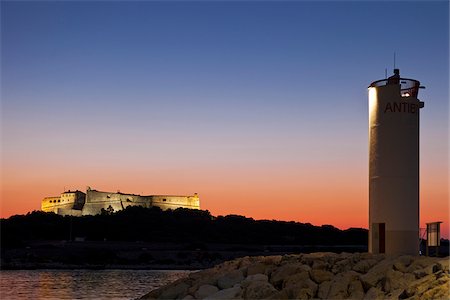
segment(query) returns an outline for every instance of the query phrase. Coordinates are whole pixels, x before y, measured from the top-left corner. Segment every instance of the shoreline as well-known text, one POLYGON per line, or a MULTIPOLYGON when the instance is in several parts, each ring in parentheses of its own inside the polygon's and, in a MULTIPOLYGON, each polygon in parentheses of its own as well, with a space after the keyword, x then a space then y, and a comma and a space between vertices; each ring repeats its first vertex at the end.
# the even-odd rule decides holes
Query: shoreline
POLYGON ((270 245, 236 244, 192 243, 156 243, 134 242, 98 241, 68 242, 64 241, 29 241, 25 246, 13 248, 2 248, 0 266, 0 270, 12 270, 63 269, 88 269, 95 270, 110 269, 151 270, 201 270, 213 267, 223 262, 246 256, 256 256, 279 255, 305 253, 321 251, 340 252, 362 252, 366 246, 362 245, 270 245))
POLYGON ((42 264, 38 265, 34 264, 23 264, 19 265, 0 265, 0 271, 14 271, 41 270, 144 270, 167 271, 198 271, 207 269, 210 267, 200 267, 190 266, 156 265, 72 265, 50 264, 42 264))

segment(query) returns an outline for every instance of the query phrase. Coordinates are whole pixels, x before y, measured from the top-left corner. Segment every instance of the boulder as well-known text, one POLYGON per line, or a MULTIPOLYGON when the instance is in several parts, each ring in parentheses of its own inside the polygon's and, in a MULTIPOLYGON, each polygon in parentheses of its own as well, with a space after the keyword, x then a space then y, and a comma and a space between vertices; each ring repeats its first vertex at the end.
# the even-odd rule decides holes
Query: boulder
POLYGON ((315 269, 313 268, 310 272, 311 279, 315 282, 319 284, 325 281, 331 281, 334 276, 334 274, 328 271, 321 269, 315 269))
POLYGON ((260 262, 267 265, 279 265, 283 257, 284 256, 279 255, 275 255, 273 256, 265 256, 261 257, 260 262))
POLYGON ((259 263, 256 263, 252 264, 247 267, 247 275, 261 274, 265 274, 266 271, 268 267, 268 265, 263 263, 257 262, 259 263))
POLYGON ((393 267, 393 261, 390 259, 385 259, 380 262, 374 266, 365 274, 360 276, 360 279, 362 283, 365 290, 369 290, 371 287, 375 287, 384 277, 387 272, 393 267))
POLYGON ((450 286, 448 280, 445 282, 443 282, 428 290, 424 292, 420 295, 420 299, 426 300, 439 299, 448 299, 450 294, 450 286))
POLYGON ((410 297, 414 295, 419 295, 423 293, 429 289, 433 282, 435 282, 436 278, 435 274, 430 274, 415 281, 409 286, 405 289, 406 294, 409 298, 410 297))
POLYGON ((266 299, 278 292, 267 280, 263 281, 264 280, 258 280, 250 283, 245 289, 244 294, 244 298, 247 299, 266 299))
POLYGON ((292 284, 283 289, 287 290, 290 299, 309 299, 314 298, 318 289, 318 285, 310 279, 309 278, 294 284, 292 284))
POLYGON ((317 253, 313 253, 307 254, 302 256, 300 262, 303 264, 308 265, 314 268, 314 264, 316 268, 321 268, 324 266, 328 265, 328 260, 329 256, 334 254, 323 252, 315 252, 317 253))
POLYGON ((410 255, 404 255, 397 258, 393 265, 394 270, 396 270, 405 273, 407 272, 407 268, 411 263, 413 261, 413 257, 410 255))
POLYGON ((374 259, 366 259, 360 261, 353 266, 352 270, 357 271, 355 272, 363 273, 363 274, 367 273, 369 269, 373 267, 378 261, 374 259))
POLYGON ((330 267, 327 261, 319 260, 315 260, 312 265, 312 269, 325 270, 329 269, 330 267))
POLYGON ((310 279, 309 274, 309 272, 305 271, 301 271, 301 272, 294 274, 284 279, 282 286, 285 288, 291 286, 297 285, 300 283, 310 279))
POLYGON ((320 284, 318 288, 318 295, 317 293, 318 298, 323 299, 328 299, 328 296, 331 285, 331 281, 325 281, 320 284))
POLYGON ((353 266, 352 261, 351 259, 347 257, 347 258, 337 261, 332 267, 331 271, 335 274, 344 272, 349 271, 351 270, 353 266))
POLYGON ((414 271, 423 269, 429 266, 434 264, 435 260, 434 258, 430 257, 420 256, 422 257, 417 257, 413 259, 412 263, 406 268, 406 272, 411 273, 415 272, 414 271))
POLYGON ((161 291, 160 295, 156 298, 161 299, 181 299, 188 295, 188 288, 190 287, 187 283, 183 282, 180 282, 180 283, 170 286, 170 288, 167 288, 161 291))
POLYGON ((240 285, 235 285, 233 287, 221 290, 216 293, 211 295, 204 299, 207 299, 205 300, 222 299, 242 299, 242 295, 243 291, 240 285))
POLYGON ((437 270, 442 270, 448 273, 449 271, 449 262, 450 262, 448 258, 446 259, 444 259, 437 261, 436 266, 437 264, 437 270))
POLYGON ((236 284, 239 283, 244 280, 244 276, 242 270, 234 270, 230 272, 229 272, 222 276, 218 278, 217 282, 217 286, 221 289, 227 289, 232 287, 236 284))
POLYGON ((247 276, 243 282, 247 282, 260 281, 268 281, 268 276, 264 274, 254 274, 256 275, 251 275, 247 276))
POLYGON ((217 285, 217 281, 220 276, 221 273, 215 269, 207 269, 209 270, 205 270, 198 272, 196 272, 189 274, 189 280, 190 278, 195 284, 197 288, 202 285, 207 285, 205 284, 213 285, 217 285))
POLYGON ((399 297, 404 293, 404 289, 400 288, 401 289, 397 289, 392 291, 388 293, 385 297, 387 299, 397 300, 401 298, 399 297))
POLYGON ((294 263, 296 264, 286 264, 281 266, 273 271, 270 275, 270 282, 276 287, 281 287, 282 284, 285 279, 292 275, 302 271, 308 271, 305 269, 310 269, 309 266, 306 266, 299 263, 294 263))
POLYGON ((219 290, 216 286, 210 285, 203 285, 199 287, 199 288, 195 293, 195 298, 199 299, 203 299, 209 296, 218 292, 219 290))
POLYGON ((387 293, 399 289, 405 289, 416 279, 414 275, 409 273, 405 274, 399 271, 393 270, 395 269, 392 269, 388 270, 383 281, 383 290, 387 293))
POLYGON ((381 300, 385 299, 384 294, 382 291, 374 287, 371 287, 365 295, 363 299, 366 300, 381 300))
POLYGON ((364 290, 362 284, 359 280, 356 279, 351 281, 348 287, 348 292, 350 300, 351 299, 363 299, 365 295, 364 290))
POLYGON ((146 294, 142 299, 202 299, 306 299, 310 298, 333 299, 448 299, 450 293, 449 288, 450 280, 448 259, 409 256, 389 257, 364 253, 358 254, 330 254, 317 253, 313 254, 291 255, 272 257, 248 257, 224 263, 208 270, 192 273, 188 277, 146 294))
POLYGON ((245 278, 241 283, 242 287, 246 288, 248 286, 252 283, 256 281, 268 282, 268 276, 263 274, 256 274, 254 275, 250 275, 245 278))
POLYGON ((279 291, 268 298, 269 299, 279 300, 282 299, 290 299, 289 295, 287 290, 282 290, 280 291, 279 291))
POLYGON ((340 273, 334 276, 333 280, 331 282, 331 286, 328 294, 328 298, 333 299, 338 299, 347 298, 349 293, 348 294, 348 289, 350 282, 351 282, 358 279, 359 274, 357 272, 351 271, 346 271, 348 272, 340 273))

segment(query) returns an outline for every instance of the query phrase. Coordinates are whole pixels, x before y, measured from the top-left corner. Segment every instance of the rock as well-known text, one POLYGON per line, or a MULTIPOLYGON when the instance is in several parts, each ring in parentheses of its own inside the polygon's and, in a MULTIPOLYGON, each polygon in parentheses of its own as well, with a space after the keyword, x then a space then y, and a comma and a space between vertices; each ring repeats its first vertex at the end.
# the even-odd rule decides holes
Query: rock
POLYGON ((382 300, 386 297, 384 297, 384 293, 380 290, 374 287, 371 287, 365 295, 363 299, 366 300, 382 300))
POLYGON ((280 263, 281 265, 292 264, 298 264, 296 263, 301 262, 303 263, 304 256, 302 255, 289 254, 282 256, 280 263))
POLYGON ((254 263, 256 264, 249 265, 247 268, 247 275, 261 274, 265 274, 266 269, 268 268, 267 264, 259 263, 254 263))
POLYGON ((433 265, 435 260, 431 257, 426 257, 422 256, 420 257, 416 257, 408 267, 407 266, 406 272, 411 273, 412 273, 417 270, 423 269, 431 265, 433 265))
POLYGON ((300 272, 295 274, 288 277, 284 279, 282 287, 285 288, 291 286, 297 285, 300 283, 310 279, 309 274, 310 273, 306 271, 302 271, 300 272))
POLYGON ((421 295, 420 294, 420 299, 426 300, 439 299, 448 299, 450 294, 450 288, 448 280, 446 281, 448 282, 444 282, 426 291, 421 295))
POLYGON ((227 261, 221 264, 214 267, 213 269, 216 273, 220 272, 221 273, 225 273, 234 270, 238 269, 239 267, 240 262, 239 259, 234 259, 236 260, 227 261))
POLYGON ((189 279, 193 280, 196 284, 196 288, 197 290, 199 286, 208 284, 211 285, 217 285, 217 281, 219 276, 221 276, 219 272, 220 271, 218 271, 214 269, 209 269, 203 271, 192 273, 189 275, 189 279))
POLYGON ((395 269, 389 269, 385 275, 384 283, 383 286, 383 290, 387 293, 394 290, 401 289, 405 289, 415 280, 415 276, 412 274, 407 273, 405 274, 399 271, 393 270, 395 269))
POLYGON ((424 268, 413 271, 414 276, 418 279, 424 277, 433 273, 433 270, 435 265, 431 265, 424 267, 424 268))
POLYGON ((448 259, 439 260, 437 263, 437 268, 438 270, 442 270, 448 273, 449 271, 449 259, 447 258, 448 259))
POLYGON ((317 293, 318 298, 323 299, 328 299, 328 296, 331 285, 331 281, 325 281, 320 284, 318 290, 318 295, 317 293))
POLYGON ((197 299, 195 298, 191 295, 188 294, 188 295, 181 299, 184 300, 190 300, 197 299))
POLYGON ((290 299, 289 295, 287 290, 282 290, 278 292, 269 297, 269 299, 279 300, 280 299, 290 299))
POLYGON ((315 260, 317 261, 314 261, 312 265, 312 269, 325 270, 329 269, 329 265, 328 262, 320 260, 315 260))
POLYGON ((247 276, 243 282, 242 281, 242 285, 245 285, 255 281, 263 281, 267 282, 268 280, 268 276, 264 274, 254 274, 256 275, 251 275, 247 276))
POLYGON ((254 263, 254 258, 252 257, 247 256, 240 259, 238 264, 237 267, 239 269, 245 269, 250 265, 254 263))
POLYGON ((305 270, 306 268, 310 269, 309 266, 306 266, 299 263, 295 263, 297 264, 289 264, 283 265, 278 268, 274 270, 270 277, 270 281, 276 288, 279 287, 281 288, 283 281, 291 275, 292 275, 305 270))
POLYGON ((241 270, 234 270, 232 271, 227 273, 223 276, 218 278, 217 283, 218 287, 221 289, 227 289, 232 287, 236 284, 239 283, 245 279, 241 270))
POLYGON ((362 283, 365 290, 369 290, 371 287, 375 287, 384 277, 384 276, 391 268, 392 270, 393 262, 391 259, 385 259, 374 266, 365 274, 360 276, 360 279, 362 283))
POLYGON ((386 299, 390 299, 394 300, 395 298, 395 300, 400 299, 400 294, 401 296, 404 292, 404 289, 400 289, 402 288, 398 289, 397 289, 390 292, 386 295, 386 299))
POLYGON ((199 299, 203 299, 209 296, 218 292, 219 290, 216 286, 210 285, 203 285, 199 287, 199 288, 195 293, 195 298, 199 299))
POLYGON ((348 271, 346 272, 337 274, 333 279, 331 282, 331 286, 328 294, 327 297, 331 299, 340 299, 348 297, 348 289, 350 282, 354 281, 354 280, 358 279, 359 274, 356 272, 352 271, 348 271))
POLYGON ((257 280, 250 283, 246 288, 244 292, 244 298, 247 299, 264 299, 268 298, 278 292, 268 281, 257 280))
POLYGON ((394 270, 396 270, 404 273, 407 272, 407 268, 411 263, 413 261, 413 257, 410 255, 405 255, 397 258, 395 263, 393 265, 394 270))
POLYGON ((218 292, 207 297, 206 300, 219 299, 242 299, 242 295, 243 291, 240 285, 236 285, 233 287, 229 288, 218 291, 218 292))
POLYGON ((334 264, 331 270, 334 274, 340 273, 348 271, 352 269, 352 264, 351 259, 345 258, 345 259, 338 261, 334 264))
POLYGON ((249 286, 251 284, 256 281, 264 282, 268 282, 268 276, 263 274, 254 274, 256 275, 251 275, 246 277, 241 283, 242 287, 245 288, 249 286))
POLYGON ((318 285, 310 279, 309 278, 307 279, 299 282, 295 284, 291 284, 284 289, 288 291, 289 298, 292 299, 309 299, 314 297, 315 296, 318 289, 318 285))
POLYGON ((158 299, 179 299, 184 298, 187 294, 189 286, 188 284, 184 282, 180 282, 180 283, 174 285, 162 291, 160 295, 159 294, 158 299))
POLYGON ((406 295, 409 297, 416 295, 421 294, 429 289, 430 285, 436 280, 436 277, 433 273, 415 281, 409 286, 405 289, 406 295))
POLYGON ((328 271, 327 271, 320 269, 314 269, 310 271, 310 273, 311 279, 315 282, 319 284, 325 281, 331 281, 334 276, 334 274, 328 271))
POLYGON ((352 269, 353 270, 360 273, 365 273, 377 263, 377 260, 373 259, 369 259, 365 260, 362 260, 355 264, 352 269))
POLYGON ((266 256, 261 258, 260 262, 267 265, 279 265, 283 257, 284 256, 279 255, 275 255, 273 256, 266 256))
POLYGON ((318 253, 313 253, 307 254, 302 256, 300 262, 303 264, 308 265, 312 267, 316 264, 316 268, 321 268, 320 266, 325 264, 326 265, 328 261, 328 256, 332 255, 331 253, 321 252, 316 252, 318 253))
POLYGON ((348 287, 348 292, 350 300, 351 299, 363 299, 365 295, 364 290, 362 284, 359 280, 354 280, 352 281, 351 281, 348 287))
POLYGON ((330 299, 449 299, 449 289, 450 279, 448 259, 410 256, 389 257, 365 253, 347 254, 333 254, 315 253, 313 254, 291 255, 272 257, 247 257, 224 263, 208 270, 192 273, 187 277, 148 293, 142 299, 197 299, 290 299, 294 298, 301 299, 313 298, 330 299))

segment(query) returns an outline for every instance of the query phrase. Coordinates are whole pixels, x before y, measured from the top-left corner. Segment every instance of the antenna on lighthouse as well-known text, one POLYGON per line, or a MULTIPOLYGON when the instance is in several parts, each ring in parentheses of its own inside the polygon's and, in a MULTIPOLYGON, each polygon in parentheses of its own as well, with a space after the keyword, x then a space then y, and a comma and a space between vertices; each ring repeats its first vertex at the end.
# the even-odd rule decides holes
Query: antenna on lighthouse
POLYGON ((396 52, 394 52, 394 62, 393 60, 394 64, 394 69, 396 69, 396 52))

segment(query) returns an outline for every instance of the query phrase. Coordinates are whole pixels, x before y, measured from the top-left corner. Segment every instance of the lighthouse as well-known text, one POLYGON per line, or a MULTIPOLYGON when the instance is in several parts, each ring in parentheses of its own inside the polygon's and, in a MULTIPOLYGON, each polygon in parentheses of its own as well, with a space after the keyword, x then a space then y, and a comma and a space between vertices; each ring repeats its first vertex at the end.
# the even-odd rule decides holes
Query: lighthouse
POLYGON ((404 254, 418 255, 419 251, 419 121, 420 109, 424 107, 424 103, 418 99, 419 88, 422 88, 419 81, 412 79, 401 78, 399 69, 394 69, 394 74, 389 78, 372 82, 368 88, 369 98, 369 253, 404 254))

